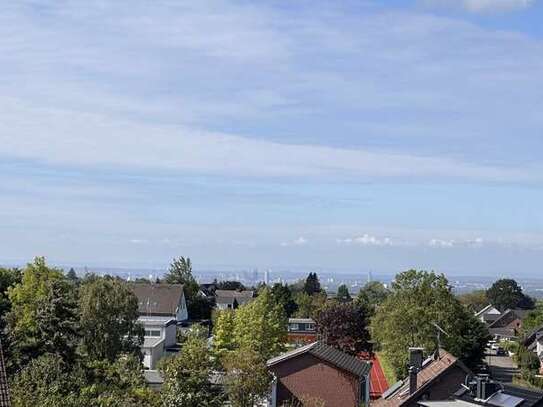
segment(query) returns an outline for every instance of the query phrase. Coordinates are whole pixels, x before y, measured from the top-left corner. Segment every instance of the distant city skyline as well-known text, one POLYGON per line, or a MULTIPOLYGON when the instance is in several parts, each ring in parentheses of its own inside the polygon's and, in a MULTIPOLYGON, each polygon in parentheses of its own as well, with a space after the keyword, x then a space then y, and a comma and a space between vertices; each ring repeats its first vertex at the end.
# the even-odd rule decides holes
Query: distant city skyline
POLYGON ((175 256, 190 256, 197 269, 222 265, 279 269, 316 268, 346 272, 361 270, 390 274, 414 267, 454 275, 536 276, 542 273, 543 247, 543 74, 543 0, 430 0, 349 0, 344 2, 138 1, 121 0, 113 2, 81 2, 16 1, 3 6, 0 16, 0 263, 23 263, 42 255, 54 264, 144 267, 167 264, 175 256))

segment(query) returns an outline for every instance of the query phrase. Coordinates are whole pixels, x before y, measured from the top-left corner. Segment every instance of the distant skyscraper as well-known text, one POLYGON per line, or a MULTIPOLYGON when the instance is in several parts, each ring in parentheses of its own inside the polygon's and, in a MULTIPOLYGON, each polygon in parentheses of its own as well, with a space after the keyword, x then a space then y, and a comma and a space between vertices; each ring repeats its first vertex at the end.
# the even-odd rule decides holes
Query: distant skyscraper
POLYGON ((368 283, 372 281, 372 273, 370 270, 368 273, 368 283))
POLYGON ((270 270, 268 269, 266 269, 264 273, 264 283, 267 285, 269 285, 270 277, 270 270))

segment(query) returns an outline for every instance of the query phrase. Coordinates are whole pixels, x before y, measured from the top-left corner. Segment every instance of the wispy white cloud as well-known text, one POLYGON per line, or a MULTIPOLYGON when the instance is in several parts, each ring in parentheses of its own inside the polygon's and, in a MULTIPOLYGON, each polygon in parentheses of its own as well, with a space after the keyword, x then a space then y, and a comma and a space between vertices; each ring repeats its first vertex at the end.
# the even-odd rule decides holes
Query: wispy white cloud
POLYGON ((490 12, 498 12, 518 10, 527 8, 535 3, 535 0, 421 0, 425 4, 431 6, 462 7, 469 12, 479 13, 490 12))
MULTIPOLYGON (((478 248, 483 247, 485 241, 482 237, 478 237, 471 239, 459 239, 461 240, 450 239, 446 240, 433 238, 428 241, 428 246, 438 248, 451 248, 456 247, 456 248, 460 247, 469 248, 478 248)), ((498 244, 496 241, 494 244, 498 244)))
POLYGON ((378 237, 368 234, 364 234, 359 236, 337 239, 336 238, 336 242, 341 245, 349 245, 372 246, 391 246, 395 243, 388 237, 378 237))
POLYGON ((307 244, 308 244, 308 239, 302 236, 299 237, 291 241, 284 241, 279 244, 283 247, 294 246, 303 246, 307 244))

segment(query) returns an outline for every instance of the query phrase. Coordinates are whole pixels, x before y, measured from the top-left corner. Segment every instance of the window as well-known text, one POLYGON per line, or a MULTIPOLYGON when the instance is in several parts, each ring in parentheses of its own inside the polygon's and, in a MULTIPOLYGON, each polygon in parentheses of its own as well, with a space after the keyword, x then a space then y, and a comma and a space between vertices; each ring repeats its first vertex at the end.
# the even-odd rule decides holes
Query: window
POLYGON ((314 331, 315 329, 315 324, 311 323, 309 323, 308 325, 307 323, 307 327, 306 325, 308 331, 314 331))
POLYGON ((289 330, 294 331, 300 330, 299 329, 299 324, 297 323, 291 323, 289 327, 289 330))
POLYGON ((148 337, 160 337, 161 335, 161 331, 159 330, 145 330, 145 336, 148 337))

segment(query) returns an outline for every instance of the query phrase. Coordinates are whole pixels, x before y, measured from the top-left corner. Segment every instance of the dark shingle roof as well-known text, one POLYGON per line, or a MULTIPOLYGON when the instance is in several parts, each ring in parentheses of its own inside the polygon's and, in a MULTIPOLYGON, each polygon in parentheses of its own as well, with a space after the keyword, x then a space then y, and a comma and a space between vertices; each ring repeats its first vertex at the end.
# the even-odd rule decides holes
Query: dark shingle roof
POLYGON ((528 310, 516 309, 509 309, 502 313, 499 318, 492 322, 489 326, 489 328, 501 328, 505 327, 515 320, 518 319, 523 319, 525 315, 529 312, 528 310))
MULTIPOLYGON (((501 392, 524 400, 521 405, 521 407, 537 407, 543 405, 543 391, 535 389, 530 389, 509 384, 501 383, 500 384, 502 388, 501 392)), ((476 399, 465 387, 462 387, 455 395, 458 399, 484 406, 490 404, 476 399)))
POLYGON ((371 368, 371 363, 357 358, 318 341, 271 359, 267 363, 269 367, 286 361, 297 356, 304 354, 310 354, 315 357, 346 371, 351 373, 359 377, 368 375, 371 368))
POLYGON ((216 303, 229 304, 234 303, 234 299, 238 304, 238 305, 242 305, 249 301, 254 296, 254 292, 250 290, 239 291, 235 290, 215 290, 216 303))
POLYGON ((152 284, 136 283, 131 285, 132 290, 138 299, 138 310, 141 315, 160 315, 173 316, 177 313, 177 309, 183 295, 183 284, 152 284))
POLYGON ((0 341, 0 407, 10 407, 10 401, 8 384, 3 355, 2 345, 0 341))

